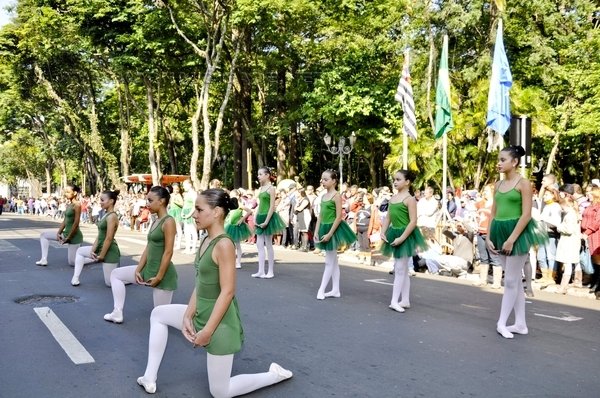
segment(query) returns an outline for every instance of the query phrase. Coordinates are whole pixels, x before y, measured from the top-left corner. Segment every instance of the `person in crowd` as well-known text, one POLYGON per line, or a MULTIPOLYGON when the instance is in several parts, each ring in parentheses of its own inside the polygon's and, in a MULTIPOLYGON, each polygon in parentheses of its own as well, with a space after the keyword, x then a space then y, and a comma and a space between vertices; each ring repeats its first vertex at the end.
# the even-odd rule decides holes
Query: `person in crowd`
POLYGON ((40 235, 41 257, 36 263, 36 265, 43 266, 47 266, 48 262, 47 258, 50 240, 57 241, 61 244, 68 246, 68 265, 75 265, 76 253, 83 241, 83 235, 79 227, 81 215, 81 206, 78 200, 78 196, 80 192, 80 188, 74 185, 68 185, 64 191, 64 196, 67 204, 64 215, 64 219, 60 225, 58 231, 50 230, 43 231, 40 235))
POLYGON ((274 277, 274 253, 272 243, 274 234, 285 229, 285 224, 277 212, 275 212, 275 189, 272 184, 273 175, 271 171, 268 167, 261 167, 258 171, 257 175, 260 186, 258 198, 259 203, 255 219, 256 226, 255 231, 257 238, 258 260, 258 271, 252 275, 252 277, 269 279, 274 277), (268 263, 268 272, 265 274, 265 251, 268 263))
POLYGON ((314 228, 316 224, 316 215, 313 207, 316 197, 317 199, 317 195, 315 192, 314 186, 310 185, 306 185, 306 194, 309 201, 310 210, 310 214, 311 220, 308 227, 308 250, 310 251, 314 250, 314 238, 313 234, 314 228))
POLYGON ((198 232, 196 229, 194 221, 192 217, 194 210, 194 205, 197 194, 192 184, 191 180, 185 180, 183 183, 184 192, 183 197, 184 200, 181 214, 183 225, 183 231, 186 243, 186 248, 184 249, 184 253, 189 254, 195 254, 198 240, 198 232))
POLYGON ((340 297, 340 270, 338 262, 337 250, 341 247, 356 241, 356 235, 350 228, 346 222, 342 220, 342 199, 336 188, 338 181, 338 176, 336 172, 330 169, 323 172, 321 178, 321 184, 326 191, 321 200, 320 205, 320 211, 315 228, 315 244, 317 248, 325 252, 325 267, 320 286, 317 293, 317 299, 322 300, 328 297, 340 297), (332 287, 330 291, 324 292, 331 279, 332 287))
POLYGON ((591 257, 594 273, 590 282, 591 286, 590 292, 595 294, 596 298, 600 299, 600 187, 591 187, 589 195, 591 198, 591 205, 586 208, 582 216, 581 229, 583 236, 586 241, 591 257))
POLYGON ((179 184, 174 184, 172 187, 173 190, 171 194, 168 210, 168 214, 174 219, 176 226, 176 238, 174 246, 174 250, 178 250, 181 248, 181 244, 183 236, 183 227, 182 212, 184 201, 179 184))
POLYGON ((421 230, 423 234, 426 229, 432 230, 434 232, 437 225, 437 218, 439 206, 439 201, 434 196, 434 188, 427 186, 424 191, 424 195, 417 203, 417 225, 421 230))
POLYGON ((4 208, 4 207, 6 203, 6 199, 1 196, 3 195, 0 195, 0 215, 2 215, 4 208))
POLYGON ((209 183, 209 188, 222 188, 222 183, 220 180, 216 179, 212 179, 209 183))
POLYGON ((147 235, 147 245, 137 265, 117 268, 112 271, 110 278, 114 307, 112 312, 104 315, 105 320, 116 323, 122 323, 124 318, 123 313, 126 294, 125 283, 132 283, 153 288, 153 300, 155 306, 171 303, 173 293, 177 286, 177 273, 171 260, 176 232, 175 220, 167 214, 167 208, 171 193, 165 188, 160 186, 153 186, 147 194, 147 206, 153 214, 158 216, 157 220, 153 223, 147 235))
POLYGON ((310 202, 304 188, 298 188, 297 194, 296 205, 294 211, 296 219, 296 228, 299 234, 300 250, 307 252, 308 250, 309 238, 308 233, 311 222, 311 211, 310 202))
POLYGON ((394 258, 394 282, 391 302, 389 308, 398 312, 403 313, 405 309, 410 308, 410 288, 409 263, 418 250, 427 250, 427 245, 423 236, 417 226, 417 203, 410 191, 410 185, 415 177, 407 170, 398 170, 394 175, 393 184, 396 192, 390 199, 388 212, 381 229, 381 238, 383 242, 381 250, 384 255, 394 258))
POLYGON ((538 263, 542 272, 542 285, 554 284, 556 275, 556 254, 557 242, 560 235, 557 230, 557 228, 561 221, 562 209, 558 202, 559 196, 558 190, 552 185, 547 185, 544 190, 543 196, 542 209, 540 215, 540 219, 545 227, 549 237, 548 241, 545 245, 538 247, 537 256, 538 263))
MULTIPOLYGON (((241 242, 247 240, 252 234, 251 230, 246 222, 247 217, 252 213, 252 210, 243 206, 238 206, 237 208, 228 213, 227 218, 226 216, 224 227, 226 232, 235 244, 236 252, 236 261, 235 265, 236 269, 240 269, 241 265, 242 251, 241 242)), ((231 198, 234 199, 240 203, 238 200, 239 196, 239 190, 231 190, 231 198)))
POLYGON ((528 334, 525 312, 525 297, 523 290, 522 274, 531 245, 545 243, 547 236, 545 232, 538 228, 537 223, 531 219, 532 199, 531 184, 519 174, 520 158, 525 154, 525 150, 520 146, 510 146, 505 148, 500 152, 497 167, 499 172, 505 174, 505 179, 496 184, 494 202, 491 213, 492 220, 486 242, 489 250, 497 255, 505 271, 505 281, 500 314, 496 327, 497 332, 504 338, 514 338, 514 334, 528 334), (508 319, 514 309, 515 321, 513 325, 507 325, 508 319))
POLYGON ((198 229, 206 230, 207 234, 201 242, 199 253, 194 263, 196 270, 196 285, 190 297, 188 305, 180 304, 163 305, 155 308, 151 313, 147 363, 144 375, 138 378, 137 382, 148 393, 155 393, 158 371, 168 342, 169 326, 181 330, 184 337, 193 347, 203 347, 207 350, 206 358, 209 390, 213 397, 232 397, 247 394, 258 389, 278 383, 292 377, 292 372, 275 363, 270 364, 269 372, 231 376, 234 354, 240 351, 244 340, 244 335, 235 294, 236 281, 234 244, 224 231, 224 221, 229 211, 237 208, 237 200, 220 189, 208 189, 199 194, 196 201, 194 217, 198 229))
POLYGON ((435 262, 437 267, 440 271, 440 273, 449 276, 462 277, 466 276, 467 272, 473 261, 474 255, 473 234, 467 229, 462 221, 457 221, 454 230, 447 228, 443 231, 443 235, 447 237, 452 243, 447 246, 448 254, 442 254, 434 258, 427 259, 426 262, 429 270, 432 267, 429 262, 435 262))
POLYGON ((372 224, 371 220, 372 214, 372 205, 369 201, 367 194, 361 192, 358 194, 353 206, 355 214, 354 221, 354 228, 356 232, 358 243, 358 257, 361 262, 370 264, 370 234, 371 232, 370 227, 372 224))
POLYGON ((103 264, 103 271, 105 284, 109 287, 111 287, 110 277, 113 270, 117 268, 120 260, 120 250, 115 240, 115 236, 119 225, 119 218, 114 209, 118 197, 119 191, 106 190, 100 196, 100 204, 105 213, 103 217, 97 224, 98 232, 97 238, 92 246, 80 247, 76 253, 75 265, 71 285, 76 286, 80 286, 80 277, 84 264, 88 264, 94 262, 99 262, 103 264))
POLYGON ((446 204, 447 210, 451 219, 455 218, 457 214, 457 208, 458 210, 457 204, 455 200, 454 192, 452 190, 448 190, 446 200, 447 198, 447 202, 446 204))
POLYGON ((481 200, 476 203, 478 218, 477 246, 479 262, 480 279, 476 286, 487 286, 489 267, 492 266, 493 278, 492 288, 498 289, 501 287, 502 273, 502 268, 499 262, 497 255, 491 252, 487 247, 486 243, 492 211, 494 194, 494 184, 489 184, 484 187, 481 200))
POLYGON ((286 225, 286 229, 284 229, 283 233, 279 232, 273 235, 274 244, 285 247, 285 243, 287 227, 289 220, 285 218, 289 218, 289 208, 286 207, 289 206, 289 202, 286 205, 287 197, 285 193, 285 189, 278 189, 276 193, 275 204, 275 212, 280 215, 280 216, 286 225))
POLYGON ((573 269, 575 266, 575 274, 578 275, 575 279, 579 278, 579 284, 581 284, 582 272, 580 262, 581 238, 581 228, 578 213, 578 205, 572 196, 564 192, 558 200, 563 211, 563 215, 561 223, 557 226, 557 230, 560 236, 557 246, 556 261, 562 263, 564 268, 558 292, 566 295, 569 282, 573 273, 573 269))
POLYGON ((291 183, 288 187, 286 195, 287 195, 287 199, 290 205, 288 210, 289 212, 287 219, 288 220, 285 232, 286 237, 285 238, 287 248, 293 249, 297 247, 298 241, 296 222, 296 218, 295 209, 297 201, 297 187, 296 183, 291 183))

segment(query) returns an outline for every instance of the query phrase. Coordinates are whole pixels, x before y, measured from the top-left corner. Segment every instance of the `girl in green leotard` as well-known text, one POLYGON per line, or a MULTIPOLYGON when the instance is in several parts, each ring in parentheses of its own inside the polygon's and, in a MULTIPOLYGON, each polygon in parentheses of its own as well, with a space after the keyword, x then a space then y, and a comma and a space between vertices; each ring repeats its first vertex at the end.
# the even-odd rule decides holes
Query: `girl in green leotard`
POLYGON ((80 247, 77 251, 75 263, 74 272, 71 283, 74 286, 79 286, 80 282, 79 278, 84 265, 95 262, 101 262, 103 266, 104 281, 107 286, 111 288, 110 279, 111 272, 118 266, 120 259, 120 253, 119 248, 114 238, 119 225, 119 218, 114 209, 115 204, 118 197, 119 191, 104 191, 100 196, 100 204, 105 213, 104 217, 98 222, 98 236, 92 246, 80 247))
POLYGON ((509 146, 500 152, 497 167, 499 172, 505 174, 505 179, 496 184, 494 202, 491 213, 492 220, 486 242, 488 248, 493 254, 498 254, 499 260, 505 272, 505 282, 500 314, 497 324, 497 331, 503 338, 513 338, 515 334, 528 334, 525 316, 525 299, 522 280, 522 271, 528 257, 529 250, 532 245, 542 243, 548 238, 531 218, 532 202, 532 193, 531 184, 519 174, 518 168, 520 163, 520 158, 525 154, 525 150, 520 146, 509 146), (515 314, 515 321, 513 325, 507 326, 508 319, 513 309, 515 314))
POLYGON ((328 297, 341 297, 339 284, 340 280, 340 271, 338 261, 337 250, 344 245, 348 245, 356 240, 356 235, 342 218, 342 199, 336 188, 338 181, 338 177, 336 172, 332 170, 327 170, 322 173, 321 182, 326 191, 321 200, 321 210, 317 219, 314 236, 315 246, 325 252, 325 267, 320 287, 317 294, 317 299, 322 300, 328 297), (332 289, 328 292, 324 292, 331 279, 332 289))
POLYGON ((196 201, 194 217, 198 229, 207 230, 207 235, 203 240, 195 260, 196 274, 196 284, 187 305, 177 304, 158 306, 152 312, 150 323, 149 349, 147 365, 144 375, 137 379, 137 383, 149 393, 155 393, 157 376, 168 338, 168 325, 181 330, 186 340, 194 347, 204 347, 207 352, 206 356, 209 387, 211 395, 215 397, 231 397, 247 394, 258 389, 292 378, 292 372, 275 363, 270 364, 269 372, 231 376, 234 354, 240 351, 244 338, 235 291, 236 280, 234 243, 224 230, 224 220, 229 211, 237 208, 237 201, 221 189, 209 189, 200 193, 196 201))
POLYGON ((147 245, 137 265, 117 268, 112 271, 110 280, 113 297, 114 307, 112 312, 104 315, 105 320, 116 323, 123 323, 123 311, 126 294, 125 283, 132 283, 152 287, 154 306, 162 305, 171 303, 173 293, 177 288, 177 273, 171 260, 176 232, 175 222, 173 218, 167 214, 167 208, 171 194, 166 188, 159 186, 153 186, 147 195, 147 206, 152 214, 159 216, 152 224, 147 235, 147 245))
POLYGON ((394 258, 394 280, 392 297, 389 308, 402 313, 406 308, 410 308, 410 278, 408 274, 408 265, 419 248, 426 251, 427 247, 426 241, 417 227, 417 204, 409 189, 414 177, 408 170, 399 170, 394 175, 393 185, 398 192, 390 198, 388 211, 381 228, 382 248, 381 250, 383 254, 394 258))
POLYGON ((170 198, 168 210, 169 215, 174 218, 176 225, 176 240, 174 246, 174 250, 179 250, 181 246, 181 242, 183 237, 183 228, 182 209, 184 204, 184 200, 181 194, 181 190, 179 184, 174 184, 172 187, 173 191, 170 198))
POLYGON ((194 189, 191 180, 185 180, 183 183, 184 192, 183 197, 183 205, 181 213, 181 216, 183 224, 183 233, 185 237, 186 247, 183 252, 186 254, 195 254, 198 240, 198 231, 196 230, 194 221, 192 217, 194 210, 194 204, 196 199, 197 193, 194 189))
POLYGON ((277 212, 275 212, 275 203, 276 193, 271 181, 273 175, 270 169, 266 167, 262 167, 258 170, 257 177, 260 184, 258 197, 259 203, 255 220, 255 232, 257 237, 258 261, 258 271, 250 276, 257 278, 264 278, 269 279, 274 277, 274 253, 272 243, 273 239, 273 235, 285 229, 286 225, 277 212), (265 275, 265 250, 268 258, 268 271, 265 275))
POLYGON ((76 253, 83 241, 83 236, 79 227, 81 212, 81 206, 78 200, 78 196, 80 192, 80 188, 74 185, 68 185, 64 191, 64 195, 67 201, 67 206, 64 215, 64 219, 57 232, 51 230, 43 231, 40 235, 41 255, 41 259, 36 262, 36 265, 45 266, 48 264, 47 258, 50 240, 57 241, 61 244, 68 246, 68 265, 75 265, 76 253))

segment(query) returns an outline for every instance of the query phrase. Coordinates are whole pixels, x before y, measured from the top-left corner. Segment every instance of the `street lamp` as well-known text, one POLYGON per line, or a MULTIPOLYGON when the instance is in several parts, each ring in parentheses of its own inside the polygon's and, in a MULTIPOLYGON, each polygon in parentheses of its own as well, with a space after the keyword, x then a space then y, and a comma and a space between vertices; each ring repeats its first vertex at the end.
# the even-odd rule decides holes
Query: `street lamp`
POLYGON ((346 144, 346 137, 340 137, 337 146, 331 146, 331 142, 332 138, 329 134, 326 134, 323 139, 329 152, 334 155, 339 155, 339 179, 340 187, 343 183, 343 156, 348 155, 353 151, 354 145, 356 141, 356 136, 353 131, 348 139, 350 144, 348 147, 346 144))

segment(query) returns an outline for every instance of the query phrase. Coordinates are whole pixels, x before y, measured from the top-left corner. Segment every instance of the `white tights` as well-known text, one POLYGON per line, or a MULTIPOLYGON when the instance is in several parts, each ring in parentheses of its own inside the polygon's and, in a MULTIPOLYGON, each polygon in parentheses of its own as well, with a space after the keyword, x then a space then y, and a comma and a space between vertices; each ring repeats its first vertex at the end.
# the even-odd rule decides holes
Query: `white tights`
POLYGON ((198 232, 195 225, 187 222, 184 224, 183 231, 186 241, 186 252, 191 253, 195 252, 197 246, 198 238, 198 232))
POLYGON ((241 268, 242 250, 241 246, 241 242, 237 241, 239 242, 235 242, 236 254, 236 268, 241 268))
POLYGON ((317 298, 324 296, 338 296, 339 298, 340 292, 340 268, 339 268, 337 252, 336 250, 326 250, 325 253, 325 267, 320 287, 317 294, 317 298), (325 293, 325 290, 329 282, 330 279, 332 283, 332 288, 330 292, 325 293))
POLYGON ((409 261, 412 261, 412 257, 394 258, 394 275, 393 290, 391 302, 393 306, 399 305, 404 307, 410 305, 410 301, 409 297, 410 293, 410 278, 408 274, 408 265, 409 261))
MULTIPOLYGON (((247 394, 258 389, 274 384, 280 381, 276 373, 269 372, 254 374, 247 374, 231 376, 234 355, 214 355, 207 353, 207 370, 210 392, 212 396, 217 398, 232 397, 247 394)), ((181 331, 183 323, 183 317, 188 305, 172 304, 155 307, 152 312, 150 320, 150 329, 147 366, 143 377, 146 382, 156 383, 157 375, 166 347, 168 339, 168 325, 181 331)))
POLYGON ((503 330, 507 328, 507 322, 510 315, 513 310, 515 315, 515 322, 513 326, 519 329, 526 330, 525 307, 525 297, 523 292, 522 273, 523 268, 529 254, 515 256, 507 256, 499 255, 499 260, 505 271, 504 280, 504 291, 502 301, 500 314, 497 325, 499 330, 503 330))
MULTIPOLYGON (((76 252, 75 264, 73 278, 79 279, 81 273, 84 265, 95 262, 97 261, 91 257, 92 250, 92 246, 86 246, 84 247, 80 247, 76 252)), ((117 267, 118 263, 109 263, 103 262, 103 269, 104 279, 106 286, 111 287, 110 276, 112 271, 117 267)))
POLYGON ((182 223, 176 221, 176 236, 174 245, 174 249, 178 250, 179 249, 181 248, 181 244, 183 237, 183 230, 182 223))
POLYGON ((257 235, 258 262, 258 270, 257 274, 260 276, 265 274, 265 250, 268 258, 268 269, 267 276, 274 276, 274 252, 272 244, 272 235, 257 235))
MULTIPOLYGON (((125 301, 126 293, 125 283, 136 283, 135 278, 135 274, 136 266, 127 266, 114 269, 110 275, 110 280, 114 304, 114 309, 121 311, 123 311, 125 301)), ((161 305, 170 304, 173 296, 173 291, 156 288, 153 288, 153 299, 154 307, 161 305)))
MULTIPOLYGON (((41 257, 41 261, 47 262, 47 259, 49 247, 49 240, 56 241, 57 230, 46 230, 40 233, 41 257)), ((76 264, 75 263, 76 253, 80 246, 80 244, 68 244, 68 264, 72 266, 76 264)))

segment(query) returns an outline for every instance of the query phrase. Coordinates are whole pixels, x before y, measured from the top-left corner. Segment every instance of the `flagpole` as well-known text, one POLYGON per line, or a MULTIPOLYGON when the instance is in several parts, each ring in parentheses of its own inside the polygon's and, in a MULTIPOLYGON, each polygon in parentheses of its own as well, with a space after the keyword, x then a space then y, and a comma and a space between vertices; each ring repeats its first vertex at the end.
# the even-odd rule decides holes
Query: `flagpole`
POLYGON ((408 137, 407 132, 403 127, 403 169, 406 170, 408 169, 408 137))
POLYGON ((447 212, 447 145, 448 147, 447 140, 447 133, 443 135, 443 170, 442 193, 442 206, 443 222, 448 215, 447 212))

